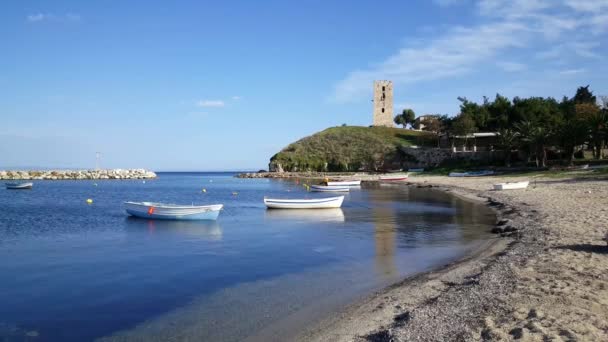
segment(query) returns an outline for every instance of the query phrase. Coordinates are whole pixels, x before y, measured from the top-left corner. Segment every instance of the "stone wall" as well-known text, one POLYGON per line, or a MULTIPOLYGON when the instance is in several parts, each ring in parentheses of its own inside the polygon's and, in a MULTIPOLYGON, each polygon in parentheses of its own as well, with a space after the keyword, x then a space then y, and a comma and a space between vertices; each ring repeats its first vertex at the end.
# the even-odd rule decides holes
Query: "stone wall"
POLYGON ((393 85, 391 81, 386 81, 374 81, 373 117, 373 126, 382 126, 393 127, 393 85))
POLYGON ((80 180, 103 179, 147 179, 156 178, 156 174, 154 172, 143 169, 111 169, 109 170, 40 170, 20 171, 14 170, 0 171, 0 180, 80 180))
POLYGON ((463 152, 455 152, 451 149, 437 148, 424 148, 402 147, 400 149, 405 159, 403 167, 406 168, 423 168, 436 167, 446 163, 469 162, 477 162, 483 164, 491 164, 495 161, 500 161, 504 160, 504 155, 502 151, 479 151, 475 152, 471 151, 463 152))

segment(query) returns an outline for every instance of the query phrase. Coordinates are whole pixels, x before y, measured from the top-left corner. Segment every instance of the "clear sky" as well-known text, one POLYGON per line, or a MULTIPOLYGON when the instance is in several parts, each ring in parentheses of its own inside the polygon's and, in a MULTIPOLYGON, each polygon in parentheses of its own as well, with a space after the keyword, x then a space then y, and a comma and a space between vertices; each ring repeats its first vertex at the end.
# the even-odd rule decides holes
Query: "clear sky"
POLYGON ((53 167, 94 168, 96 152, 102 152, 102 167, 142 167, 157 170, 236 170, 265 168, 271 156, 292 141, 328 127, 344 124, 368 126, 371 122, 371 92, 373 79, 389 79, 395 81, 395 109, 413 108, 417 114, 434 113, 457 114, 459 95, 475 100, 500 93, 507 96, 572 96, 579 85, 589 85, 597 95, 608 95, 608 0, 486 0, 352 1, 348 0, 256 1, 11 1, 0 3, 0 167, 53 167))

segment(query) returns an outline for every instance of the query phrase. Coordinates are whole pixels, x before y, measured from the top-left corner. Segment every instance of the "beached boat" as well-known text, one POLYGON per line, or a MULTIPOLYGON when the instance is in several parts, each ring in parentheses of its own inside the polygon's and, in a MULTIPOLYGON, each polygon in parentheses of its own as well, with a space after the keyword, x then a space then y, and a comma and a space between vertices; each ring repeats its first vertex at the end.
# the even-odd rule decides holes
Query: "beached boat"
POLYGON ((451 172, 449 173, 449 177, 476 177, 493 175, 495 171, 491 171, 487 170, 488 171, 479 171, 459 172, 451 172))
POLYGON ((361 184, 361 180, 355 180, 351 181, 326 181, 327 186, 360 186, 361 184))
POLYGON ((268 208, 275 209, 319 209, 336 208, 340 208, 344 200, 344 196, 339 196, 337 197, 332 197, 312 199, 278 199, 264 198, 264 203, 268 208))
POLYGON ((222 204, 200 206, 190 205, 184 205, 168 204, 148 202, 125 202, 125 209, 128 214, 137 217, 151 219, 176 220, 216 220, 223 206, 222 204))
POLYGON ((20 190, 27 189, 32 189, 33 185, 33 183, 31 182, 25 182, 21 183, 5 183, 6 187, 6 189, 20 190))
POLYGON ((384 176, 380 176, 379 179, 382 182, 392 182, 403 181, 408 179, 408 174, 403 174, 399 175, 394 175, 384 176))
POLYGON ((407 170, 409 171, 407 172, 424 172, 424 168, 411 168, 407 170))
POLYGON ((529 181, 522 181, 520 182, 510 182, 494 184, 494 189, 497 190, 507 190, 520 189, 524 189, 528 187, 529 183, 529 181))
POLYGON ((347 192, 351 189, 347 186, 335 186, 315 185, 311 185, 310 188, 311 191, 324 192, 347 192))

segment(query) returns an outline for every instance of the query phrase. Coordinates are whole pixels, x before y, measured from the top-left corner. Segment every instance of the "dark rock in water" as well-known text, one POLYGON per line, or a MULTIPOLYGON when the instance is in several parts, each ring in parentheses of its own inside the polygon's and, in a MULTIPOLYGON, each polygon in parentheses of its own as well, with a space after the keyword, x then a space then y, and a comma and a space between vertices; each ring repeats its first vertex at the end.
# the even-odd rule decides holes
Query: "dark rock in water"
POLYGON ((500 227, 496 226, 498 227, 494 227, 491 231, 491 233, 498 234, 500 234, 504 232, 504 228, 500 227))
POLYGON ((497 222, 497 226, 501 226, 505 225, 511 221, 508 219, 502 219, 497 222))
POLYGON ((518 231, 518 228, 512 225, 509 225, 505 226, 503 231, 506 232, 513 232, 518 231))
POLYGON ((515 328, 510 331, 509 330, 509 334, 513 336, 514 339, 520 339, 522 338, 524 334, 524 330, 521 328, 515 328))

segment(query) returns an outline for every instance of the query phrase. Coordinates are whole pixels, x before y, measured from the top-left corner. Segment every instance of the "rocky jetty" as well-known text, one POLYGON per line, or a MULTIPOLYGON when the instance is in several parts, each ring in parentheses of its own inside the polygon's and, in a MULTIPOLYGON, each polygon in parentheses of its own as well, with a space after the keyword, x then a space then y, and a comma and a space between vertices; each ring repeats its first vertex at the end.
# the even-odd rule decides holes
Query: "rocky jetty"
POLYGON ((156 178, 156 174, 154 172, 143 169, 104 169, 102 170, 40 170, 20 171, 14 170, 0 171, 0 180, 80 180, 103 179, 145 179, 156 178))

